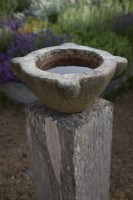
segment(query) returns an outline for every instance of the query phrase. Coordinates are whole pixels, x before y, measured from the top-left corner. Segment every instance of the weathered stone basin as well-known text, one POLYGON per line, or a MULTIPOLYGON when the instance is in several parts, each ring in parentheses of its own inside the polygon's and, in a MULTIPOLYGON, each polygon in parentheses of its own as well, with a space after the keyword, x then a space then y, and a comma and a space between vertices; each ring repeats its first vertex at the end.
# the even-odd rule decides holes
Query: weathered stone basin
POLYGON ((31 53, 23 57, 16 58, 12 59, 12 69, 20 78, 24 80, 31 89, 42 102, 50 108, 55 110, 59 112, 68 113, 75 113, 80 112, 90 106, 95 100, 104 90, 108 84, 112 77, 119 75, 123 71, 127 64, 127 59, 121 57, 115 56, 107 52, 100 50, 84 46, 80 46, 72 43, 67 43, 60 46, 51 47, 38 50, 31 53), (64 74, 54 73, 48 70, 60 66, 79 66, 92 69, 88 71, 81 73, 68 73, 64 74))

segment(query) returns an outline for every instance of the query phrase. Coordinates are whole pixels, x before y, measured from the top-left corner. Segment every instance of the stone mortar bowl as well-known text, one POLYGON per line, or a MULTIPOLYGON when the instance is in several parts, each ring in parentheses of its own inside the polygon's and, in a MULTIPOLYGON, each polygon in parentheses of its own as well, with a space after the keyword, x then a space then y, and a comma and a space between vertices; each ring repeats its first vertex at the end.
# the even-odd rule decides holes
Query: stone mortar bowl
POLYGON ((60 46, 50 47, 38 50, 31 53, 25 56, 12 59, 12 69, 21 79, 25 81, 30 88, 43 103, 50 108, 56 111, 64 113, 75 113, 80 112, 84 110, 90 106, 95 100, 104 90, 110 81, 112 77, 119 75, 123 71, 127 64, 127 59, 121 57, 115 56, 105 51, 100 50, 84 46, 80 46, 72 43, 66 43, 60 46), (82 66, 94 69, 90 72, 79 74, 65 74, 63 75, 55 73, 49 72, 47 70, 61 65, 66 66, 82 66))

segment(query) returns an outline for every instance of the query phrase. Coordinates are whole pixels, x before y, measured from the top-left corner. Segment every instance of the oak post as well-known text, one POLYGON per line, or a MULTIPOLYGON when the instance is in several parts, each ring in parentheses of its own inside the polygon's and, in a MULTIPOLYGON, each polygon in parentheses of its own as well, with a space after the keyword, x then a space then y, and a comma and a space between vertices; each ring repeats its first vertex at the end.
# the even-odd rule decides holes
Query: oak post
POLYGON ((91 107, 81 113, 75 114, 66 114, 58 113, 47 108, 38 101, 34 102, 26 107, 27 136, 31 154, 33 167, 33 173, 37 200, 109 200, 110 171, 111 151, 112 131, 113 109, 112 103, 102 99, 97 99, 91 107))

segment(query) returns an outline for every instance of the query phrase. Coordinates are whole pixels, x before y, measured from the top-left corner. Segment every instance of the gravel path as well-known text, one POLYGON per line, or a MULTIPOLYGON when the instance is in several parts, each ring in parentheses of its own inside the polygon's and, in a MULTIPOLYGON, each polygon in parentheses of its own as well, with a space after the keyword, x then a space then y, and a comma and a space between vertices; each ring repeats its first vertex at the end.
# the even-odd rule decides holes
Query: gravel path
MULTIPOLYGON (((6 109, 0 113, 0 200, 35 200, 33 189, 31 169, 28 153, 26 139, 25 127, 25 123, 24 108, 17 108, 13 106, 6 109)), ((115 105, 114 120, 113 142, 112 149, 112 156, 111 179, 111 200, 133 200, 133 90, 132 90, 122 96, 115 99, 114 104, 115 105)))

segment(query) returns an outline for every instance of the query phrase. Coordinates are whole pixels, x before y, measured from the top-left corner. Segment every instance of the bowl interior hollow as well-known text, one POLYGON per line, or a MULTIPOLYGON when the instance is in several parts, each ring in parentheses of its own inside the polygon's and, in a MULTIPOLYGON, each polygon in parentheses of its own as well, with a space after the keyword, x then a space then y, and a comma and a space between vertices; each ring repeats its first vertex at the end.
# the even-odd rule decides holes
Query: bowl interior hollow
POLYGON ((93 69, 97 68, 98 67, 102 64, 103 60, 103 59, 100 55, 95 52, 90 51, 86 50, 72 49, 55 49, 57 50, 52 50, 47 52, 39 57, 38 58, 36 62, 36 67, 40 69, 45 71, 50 69, 53 68, 60 66, 76 66, 87 67, 93 69))

